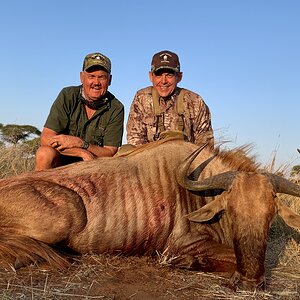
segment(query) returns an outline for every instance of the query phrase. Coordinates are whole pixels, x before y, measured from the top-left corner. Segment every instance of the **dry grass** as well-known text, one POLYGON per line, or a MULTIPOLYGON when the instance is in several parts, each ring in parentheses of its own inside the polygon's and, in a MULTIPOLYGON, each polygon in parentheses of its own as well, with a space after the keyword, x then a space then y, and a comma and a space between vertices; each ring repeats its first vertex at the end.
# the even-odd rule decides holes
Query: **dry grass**
MULTIPOLYGON (((288 227, 278 218, 271 227, 266 258, 266 290, 252 292, 240 291, 234 292, 225 287, 228 279, 218 274, 210 274, 170 268, 159 263, 159 257, 127 257, 90 254, 74 258, 74 262, 67 272, 50 271, 45 268, 32 265, 21 269, 16 272, 12 267, 0 268, 0 299, 88 299, 194 299, 282 299, 291 300, 300 299, 300 233, 288 227)), ((9 149, 0 149, 0 177, 7 177, 19 173, 25 172, 33 169, 33 157, 27 155, 23 148, 11 148, 9 149)), ((292 196, 280 195, 281 199, 296 212, 300 213, 300 199, 292 196)))
POLYGON ((0 270, 0 299, 286 299, 290 300, 299 299, 300 295, 299 285, 300 281, 299 270, 299 252, 296 265, 290 261, 286 263, 279 262, 279 266, 272 268, 267 279, 267 290, 251 292, 241 291, 234 292, 226 288, 227 279, 219 275, 170 268, 159 265, 156 259, 147 257, 125 257, 98 255, 85 255, 77 259, 68 272, 62 273, 51 271, 44 271, 33 266, 21 269, 17 273, 7 270, 0 270))
POLYGON ((31 154, 32 150, 26 145, 17 145, 6 148, 7 147, 0 148, 0 178, 4 178, 25 172, 30 171, 34 169, 34 156, 31 154))

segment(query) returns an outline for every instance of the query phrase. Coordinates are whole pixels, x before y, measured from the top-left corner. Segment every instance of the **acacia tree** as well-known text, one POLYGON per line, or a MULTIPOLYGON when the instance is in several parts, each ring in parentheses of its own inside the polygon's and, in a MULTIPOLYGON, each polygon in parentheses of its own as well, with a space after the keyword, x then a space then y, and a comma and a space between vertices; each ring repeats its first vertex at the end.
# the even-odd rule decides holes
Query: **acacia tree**
POLYGON ((35 127, 30 125, 20 125, 12 124, 4 125, 0 123, 0 145, 2 142, 2 146, 0 148, 0 178, 4 178, 21 173, 33 170, 34 168, 34 160, 36 151, 39 145, 40 137, 41 132, 35 127))
POLYGON ((0 127, 1 137, 3 141, 11 144, 15 145, 20 142, 26 142, 29 137, 39 137, 41 133, 36 127, 29 125, 24 125, 10 124, 4 125, 0 123, 0 127))
MULTIPOLYGON (((4 147, 5 146, 3 141, 1 139, 0 141, 0 147, 4 147)), ((1 124, 0 122, 0 132, 2 130, 3 126, 2 122, 1 124)))
POLYGON ((291 174, 292 176, 300 174, 300 165, 296 165, 292 167, 291 174))

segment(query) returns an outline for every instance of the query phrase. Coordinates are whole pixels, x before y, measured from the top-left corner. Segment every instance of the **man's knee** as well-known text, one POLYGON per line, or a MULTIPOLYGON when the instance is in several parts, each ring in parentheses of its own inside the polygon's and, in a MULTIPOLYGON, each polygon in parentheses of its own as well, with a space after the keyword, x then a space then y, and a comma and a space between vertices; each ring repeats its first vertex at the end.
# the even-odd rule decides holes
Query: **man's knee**
POLYGON ((35 170, 41 170, 48 169, 52 168, 56 166, 58 157, 59 157, 59 152, 53 148, 49 146, 40 146, 37 151, 35 157, 35 170))

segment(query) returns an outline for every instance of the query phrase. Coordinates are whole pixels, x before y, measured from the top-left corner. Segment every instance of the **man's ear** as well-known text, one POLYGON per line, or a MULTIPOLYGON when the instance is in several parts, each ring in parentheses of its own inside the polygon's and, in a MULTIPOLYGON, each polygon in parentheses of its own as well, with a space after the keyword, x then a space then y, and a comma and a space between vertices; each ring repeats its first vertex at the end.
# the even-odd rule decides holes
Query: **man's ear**
POLYGON ((149 78, 152 83, 153 83, 153 74, 150 70, 149 72, 149 78))
POLYGON ((110 86, 112 81, 112 76, 113 75, 109 74, 109 81, 108 85, 110 86))
POLYGON ((80 75, 80 81, 82 85, 83 82, 83 78, 84 74, 81 70, 80 75))
POLYGON ((179 72, 176 74, 177 78, 177 83, 178 83, 182 80, 183 74, 182 72, 179 72))

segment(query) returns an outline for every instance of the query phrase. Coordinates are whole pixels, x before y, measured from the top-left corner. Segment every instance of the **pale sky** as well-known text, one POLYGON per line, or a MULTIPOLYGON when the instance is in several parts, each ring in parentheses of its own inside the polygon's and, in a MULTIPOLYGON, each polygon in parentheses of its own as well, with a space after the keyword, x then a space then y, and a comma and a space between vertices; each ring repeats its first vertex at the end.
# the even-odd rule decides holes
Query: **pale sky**
MULTIPOLYGON (((279 1, 275 0, 234 0, 136 1, 126 1, 32 0, 8 0, 0 3, 0 30, 1 34, 0 63, 2 68, 0 73, 1 97, 0 123, 32 125, 42 129, 52 103, 63 86, 80 85, 79 76, 84 56, 92 52, 100 52, 111 58, 113 79, 110 91, 124 104, 127 117, 131 102, 136 91, 151 84, 148 77, 152 55, 161 50, 175 51, 180 57, 183 79, 180 85, 201 95, 211 110, 213 126, 217 140, 226 138, 232 141, 226 147, 234 147, 247 143, 254 144, 253 153, 263 165, 269 164, 275 151, 278 166, 300 164, 300 154, 295 150, 300 147, 298 114, 300 109, 300 1, 294 0, 279 1)), ((127 139, 124 131, 124 144, 127 139)))

